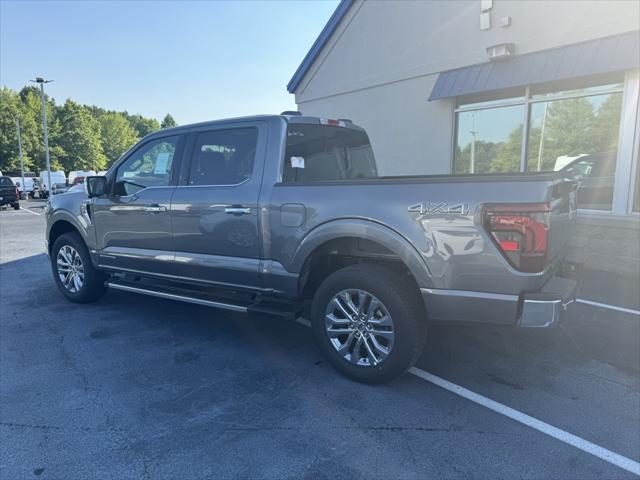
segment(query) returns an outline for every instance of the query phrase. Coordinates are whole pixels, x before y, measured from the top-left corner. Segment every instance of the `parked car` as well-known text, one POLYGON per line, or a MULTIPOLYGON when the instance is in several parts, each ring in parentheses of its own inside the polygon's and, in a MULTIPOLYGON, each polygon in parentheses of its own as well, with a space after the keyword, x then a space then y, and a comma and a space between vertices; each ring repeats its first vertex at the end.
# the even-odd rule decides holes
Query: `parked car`
POLYGON ((568 246, 574 231, 577 183, 561 173, 401 177, 380 177, 366 131, 350 122, 292 115, 250 117, 166 129, 147 136, 103 176, 87 177, 87 190, 52 198, 46 211, 48 251, 55 283, 65 297, 74 302, 96 301, 109 288, 243 312, 290 316, 309 315, 318 344, 332 365, 350 378, 369 383, 387 382, 406 371, 416 361, 425 343, 427 322, 484 322, 543 328, 557 323, 576 294, 575 265, 568 261, 568 246))
POLYGON ((74 185, 75 179, 78 177, 96 176, 96 172, 92 170, 85 171, 83 170, 76 170, 78 171, 73 171, 69 172, 68 179, 68 184, 70 185, 74 185))
MULTIPOLYGON (((64 171, 60 170, 61 171, 51 171, 51 185, 58 185, 58 189, 55 193, 62 193, 59 191, 66 187, 66 177, 64 171)), ((48 182, 49 181, 47 172, 46 170, 40 172, 39 180, 41 197, 46 198, 49 196, 50 190, 48 182)))
POLYGON ((20 209, 19 198, 19 193, 18 189, 15 185, 11 178, 7 176, 0 176, 0 206, 10 205, 16 210, 20 209))
POLYGON ((62 193, 66 193, 69 189, 69 187, 64 183, 54 183, 52 189, 52 193, 53 195, 57 195, 62 193))
POLYGON ((68 188, 65 193, 84 192, 85 192, 85 184, 83 183, 78 183, 68 188))

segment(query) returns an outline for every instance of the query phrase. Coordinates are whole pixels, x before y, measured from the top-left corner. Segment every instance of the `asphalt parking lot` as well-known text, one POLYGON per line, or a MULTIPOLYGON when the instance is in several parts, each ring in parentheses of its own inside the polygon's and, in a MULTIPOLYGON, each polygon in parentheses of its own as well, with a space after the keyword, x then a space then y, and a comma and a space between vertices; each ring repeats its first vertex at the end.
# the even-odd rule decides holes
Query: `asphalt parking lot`
MULTIPOLYGON (((99 303, 84 305, 69 304, 56 290, 44 252, 42 202, 28 202, 28 210, 0 210, 0 476, 7 479, 26 478, 84 479, 97 478, 350 478, 472 478, 476 479, 521 478, 634 478, 638 475, 409 373, 387 386, 367 386, 352 382, 335 373, 317 351, 307 327, 298 323, 219 312, 208 308, 111 291, 99 303)), ((602 324, 606 330, 640 321, 635 315, 614 314, 578 304, 568 325, 550 331, 522 331, 474 327, 433 327, 418 368, 633 461, 640 462, 640 382, 638 370, 620 363, 619 346, 587 341, 572 332, 585 330, 581 325, 602 324)))

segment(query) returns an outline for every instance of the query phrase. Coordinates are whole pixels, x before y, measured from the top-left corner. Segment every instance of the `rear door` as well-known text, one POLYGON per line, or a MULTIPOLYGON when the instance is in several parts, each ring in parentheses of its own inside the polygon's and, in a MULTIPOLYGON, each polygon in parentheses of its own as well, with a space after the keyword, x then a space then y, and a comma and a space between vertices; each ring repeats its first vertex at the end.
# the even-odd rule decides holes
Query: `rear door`
POLYGON ((170 212, 171 200, 174 192, 179 170, 181 156, 185 139, 184 135, 170 135, 163 137, 150 139, 133 150, 118 166, 110 180, 110 195, 93 199, 91 210, 94 219, 100 264, 108 268, 158 274, 172 274, 174 256, 170 212))
POLYGON ((266 126, 260 122, 251 123, 240 122, 215 128, 196 129, 190 134, 188 152, 180 184, 176 189, 172 202, 172 220, 176 253, 176 264, 180 276, 228 286, 237 285, 260 288, 259 270, 261 251, 260 224, 258 206, 266 144, 266 126))

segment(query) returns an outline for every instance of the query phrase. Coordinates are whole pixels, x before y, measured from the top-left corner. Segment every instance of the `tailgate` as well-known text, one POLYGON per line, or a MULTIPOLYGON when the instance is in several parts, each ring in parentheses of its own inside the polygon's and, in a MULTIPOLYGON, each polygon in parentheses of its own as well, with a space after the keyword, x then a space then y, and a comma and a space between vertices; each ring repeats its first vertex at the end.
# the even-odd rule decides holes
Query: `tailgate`
POLYGON ((11 198, 16 197, 16 191, 14 186, 0 186, 0 197, 6 198, 11 197, 11 198))
POLYGON ((563 178, 559 178, 554 183, 551 189, 551 200, 549 203, 551 209, 551 213, 547 262, 551 264, 555 263, 565 255, 572 239, 575 233, 575 229, 577 212, 577 189, 579 185, 578 181, 563 178))

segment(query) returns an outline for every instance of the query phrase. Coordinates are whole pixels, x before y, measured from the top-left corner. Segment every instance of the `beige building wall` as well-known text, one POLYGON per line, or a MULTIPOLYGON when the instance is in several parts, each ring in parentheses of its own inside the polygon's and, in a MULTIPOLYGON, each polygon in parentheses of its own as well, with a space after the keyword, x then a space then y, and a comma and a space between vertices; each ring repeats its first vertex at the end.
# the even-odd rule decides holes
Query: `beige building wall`
POLYGON ((301 113, 336 118, 350 118, 369 131, 382 174, 429 174, 450 173, 454 123, 453 100, 428 102, 428 97, 440 71, 486 62, 486 47, 505 42, 514 43, 517 55, 640 29, 640 2, 633 0, 550 0, 493 0, 490 12, 491 29, 480 30, 481 0, 422 1, 356 0, 295 92, 296 102, 301 113), (510 17, 511 26, 500 27, 501 18, 510 17))

